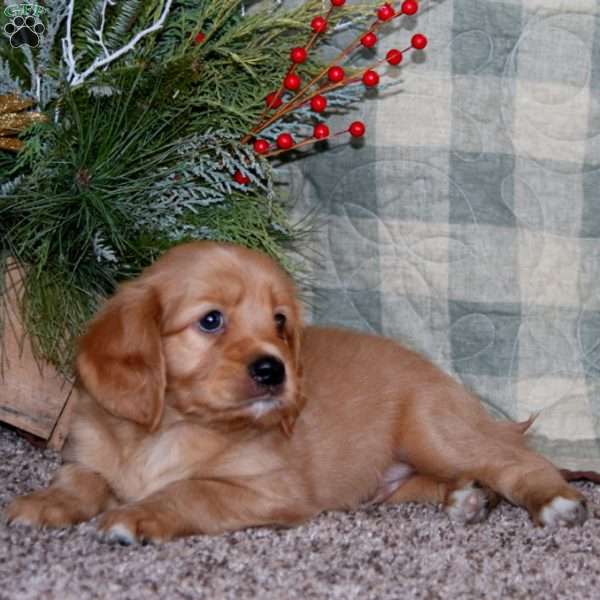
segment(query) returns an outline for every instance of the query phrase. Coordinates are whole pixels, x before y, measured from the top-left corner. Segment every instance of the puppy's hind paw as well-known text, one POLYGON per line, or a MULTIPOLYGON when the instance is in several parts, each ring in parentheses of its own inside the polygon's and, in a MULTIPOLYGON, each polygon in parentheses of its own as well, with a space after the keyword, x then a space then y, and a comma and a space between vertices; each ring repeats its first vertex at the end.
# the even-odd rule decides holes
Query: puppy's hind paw
POLYGON ((124 545, 129 545, 137 543, 162 542, 172 539, 178 534, 177 525, 178 521, 176 516, 159 504, 145 503, 140 502, 127 505, 105 512, 101 518, 98 527, 106 540, 124 545))
POLYGON ((573 499, 560 496, 556 496, 541 509, 538 518, 539 524, 545 526, 559 526, 564 525, 569 526, 580 525, 584 523, 588 516, 588 511, 586 503, 584 499, 573 499))
POLYGON ((484 520, 488 515, 491 508, 496 504, 497 498, 492 492, 475 486, 474 482, 470 482, 465 485, 449 493, 444 506, 446 512, 450 519, 460 524, 467 524, 478 523, 484 520))
POLYGON ((106 532, 106 539, 112 542, 116 542, 122 545, 132 545, 138 541, 134 532, 133 532, 125 525, 118 523, 116 523, 109 528, 106 532))

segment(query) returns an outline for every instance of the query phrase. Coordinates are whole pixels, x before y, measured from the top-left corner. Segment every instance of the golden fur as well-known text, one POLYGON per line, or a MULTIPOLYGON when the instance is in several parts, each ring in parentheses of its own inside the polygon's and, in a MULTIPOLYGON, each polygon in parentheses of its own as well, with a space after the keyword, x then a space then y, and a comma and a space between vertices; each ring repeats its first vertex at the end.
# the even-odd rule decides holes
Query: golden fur
POLYGON ((526 448, 523 433, 529 424, 502 423, 492 420, 475 397, 425 359, 386 338, 337 329, 304 327, 293 281, 267 256, 237 246, 195 241, 169 251, 137 279, 123 286, 104 306, 81 339, 77 359, 79 401, 64 456, 66 463, 49 488, 15 500, 7 509, 8 520, 38 525, 65 526, 102 514, 99 527, 120 541, 161 540, 192 533, 215 533, 251 526, 296 524, 328 509, 352 509, 365 502, 423 501, 443 504, 451 517, 466 522, 481 520, 495 501, 496 493, 528 509, 535 524, 580 523, 586 518, 585 500, 548 461, 526 448), (225 319, 217 332, 202 331, 200 319, 217 309, 225 319))

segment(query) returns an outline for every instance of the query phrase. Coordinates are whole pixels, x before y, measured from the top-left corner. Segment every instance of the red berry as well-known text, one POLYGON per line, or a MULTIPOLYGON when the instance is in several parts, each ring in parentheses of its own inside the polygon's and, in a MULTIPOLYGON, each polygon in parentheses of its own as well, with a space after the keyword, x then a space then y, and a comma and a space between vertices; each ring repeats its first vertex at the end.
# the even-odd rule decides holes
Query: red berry
POLYGON ((264 139, 257 139, 254 143, 254 150, 259 154, 264 154, 268 152, 269 150, 270 145, 268 141, 264 139))
POLYGON ((271 92, 265 97, 265 101, 268 108, 275 109, 281 106, 282 102, 281 98, 277 92, 271 92))
POLYGON ((364 135, 365 131, 365 124, 360 121, 355 121, 349 126, 348 130, 353 137, 361 137, 364 135))
POLYGON ((250 178, 242 173, 241 171, 237 170, 234 174, 232 179, 236 182, 241 185, 245 185, 249 183, 250 182, 250 178))
POLYGON ((428 42, 427 37, 421 34, 416 34, 412 37, 411 42, 411 44, 414 49, 420 50, 424 49, 427 45, 428 42))
POLYGON ((397 49, 390 49, 386 55, 386 59, 389 64, 393 65, 397 65, 401 63, 403 59, 403 53, 397 49))
POLYGON ((316 112, 320 112, 324 111, 327 105, 327 98, 321 95, 317 95, 312 98, 310 103, 312 109, 316 112))
POLYGON ((372 70, 368 70, 363 73, 362 80, 365 86, 371 87, 377 85, 379 82, 379 75, 376 71, 372 70))
POLYGON ((305 48, 301 47, 296 47, 291 50, 290 54, 290 58, 292 62, 299 64, 299 63, 303 63, 307 60, 308 54, 305 48))
POLYGON ((418 10, 418 4, 416 1, 412 0, 405 0, 402 4, 401 9, 403 14, 410 15, 414 15, 418 10))
POLYGON ((331 0, 331 2, 332 6, 336 7, 340 7, 344 5, 346 1, 347 0, 331 0))
POLYGON ((345 75, 344 68, 337 66, 333 66, 329 68, 327 75, 329 80, 335 83, 340 82, 344 79, 345 75))
POLYGON ((377 36, 372 32, 367 32, 361 39, 361 44, 366 47, 369 48, 373 47, 377 42, 377 36))
POLYGON ((205 37, 205 35, 203 32, 199 32, 195 35, 194 40, 196 44, 200 44, 204 41, 205 37))
POLYGON ((282 133, 277 137, 276 141, 278 148, 286 150, 291 148, 294 144, 294 141, 291 135, 287 133, 282 133))
POLYGON ((387 21, 393 17, 395 13, 394 9, 392 5, 387 3, 380 7, 377 11, 377 15, 380 21, 387 21))
POLYGON ((330 131, 327 125, 323 123, 318 123, 314 128, 313 133, 313 137, 317 139, 323 139, 328 137, 330 133, 330 131))
POLYGON ((312 19, 311 23, 311 27, 315 33, 322 33, 326 31, 328 26, 327 22, 322 16, 317 16, 312 19))
POLYGON ((301 80, 299 76, 294 73, 291 73, 285 77, 284 82, 284 87, 289 90, 294 91, 299 89, 301 84, 301 80))

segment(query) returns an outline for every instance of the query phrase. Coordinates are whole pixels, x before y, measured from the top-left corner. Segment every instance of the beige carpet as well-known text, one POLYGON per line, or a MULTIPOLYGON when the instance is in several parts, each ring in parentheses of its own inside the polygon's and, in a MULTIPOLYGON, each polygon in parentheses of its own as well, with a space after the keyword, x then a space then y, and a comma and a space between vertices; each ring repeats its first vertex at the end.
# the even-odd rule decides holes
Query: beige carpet
MULTIPOLYGON (((600 598, 600 520, 589 520, 583 528, 550 531, 532 527, 524 511, 503 503, 485 523, 464 528, 454 526, 435 508, 412 505, 373 508, 349 514, 329 513, 305 525, 291 530, 256 529, 213 538, 200 536, 160 545, 126 547, 102 542, 91 523, 63 531, 42 531, 0 524, 0 600, 154 599, 293 599, 385 600, 390 599, 554 599, 600 598)), ((16 494, 27 492, 48 481, 60 461, 56 453, 35 449, 11 431, 0 428, 0 508, 16 494)), ((578 485, 592 501, 600 502, 600 488, 588 483, 578 485)))

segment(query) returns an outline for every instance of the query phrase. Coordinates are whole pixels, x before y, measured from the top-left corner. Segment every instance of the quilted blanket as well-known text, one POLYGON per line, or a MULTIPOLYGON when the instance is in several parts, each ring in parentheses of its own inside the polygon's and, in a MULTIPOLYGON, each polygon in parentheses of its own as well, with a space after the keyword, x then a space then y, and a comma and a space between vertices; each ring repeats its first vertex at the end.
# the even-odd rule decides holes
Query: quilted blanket
MULTIPOLYGON (((531 434, 534 446, 563 468, 600 470, 600 4, 595 0, 424 0, 418 18, 399 19, 379 40, 378 57, 391 47, 406 47, 415 31, 425 32, 431 42, 423 53, 415 53, 390 75, 399 79, 398 91, 385 91, 360 105, 357 113, 340 121, 362 118, 368 127, 364 145, 337 145, 326 152, 315 152, 291 167, 297 214, 316 212, 314 253, 310 274, 313 290, 310 315, 314 322, 343 325, 392 336, 423 353, 474 391, 498 418, 522 419, 539 412, 531 434)), ((368 65, 374 58, 365 53, 360 60, 368 65)))

